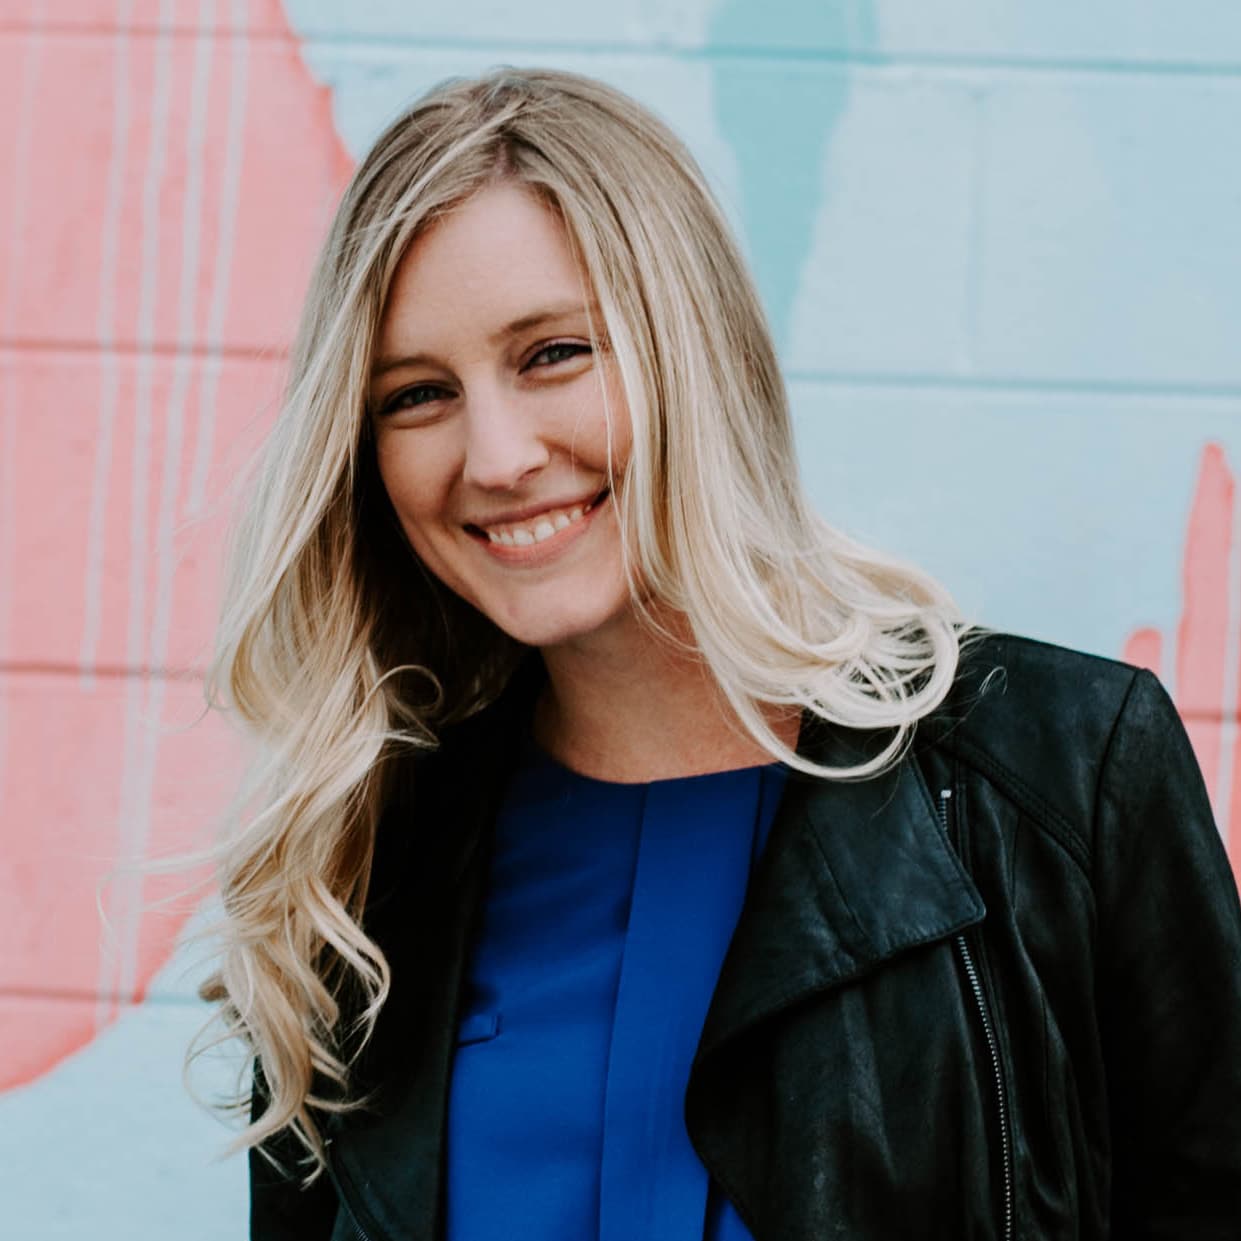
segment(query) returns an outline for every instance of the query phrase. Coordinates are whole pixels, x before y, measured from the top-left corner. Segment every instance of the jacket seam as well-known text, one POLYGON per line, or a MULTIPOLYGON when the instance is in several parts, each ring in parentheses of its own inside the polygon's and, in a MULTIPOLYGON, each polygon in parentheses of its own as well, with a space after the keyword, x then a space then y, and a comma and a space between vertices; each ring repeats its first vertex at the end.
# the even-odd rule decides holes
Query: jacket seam
MULTIPOLYGON (((866 954, 867 958, 873 958, 876 954, 876 947, 864 930, 855 912, 845 895, 836 876, 825 851, 815 832, 809 833, 836 896, 847 912, 856 934, 858 947, 866 954)), ((856 951, 850 954, 856 963, 859 959, 856 951)))
POLYGON ((968 741, 958 739, 947 744, 948 748, 977 770, 1029 816, 1071 859, 1088 880, 1092 875, 1092 860, 1090 846, 1081 839, 1081 834, 1063 814, 1048 802, 1017 773, 968 741))
POLYGON ((1091 873, 1092 881, 1095 872, 1099 833, 1098 828, 1101 819, 1104 790, 1109 781, 1109 776, 1118 742, 1121 725, 1142 677, 1142 669, 1137 669, 1133 674, 1112 724, 1102 755, 1092 806, 1091 831, 1091 873))

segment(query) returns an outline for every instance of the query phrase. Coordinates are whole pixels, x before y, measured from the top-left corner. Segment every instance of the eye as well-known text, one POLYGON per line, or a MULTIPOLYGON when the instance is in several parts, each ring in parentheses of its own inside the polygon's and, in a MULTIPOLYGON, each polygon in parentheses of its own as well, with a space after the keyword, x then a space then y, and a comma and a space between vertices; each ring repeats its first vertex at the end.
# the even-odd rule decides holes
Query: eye
POLYGON ((377 415, 382 416, 394 413, 404 409, 422 406, 440 399, 446 395, 445 390, 437 385, 423 383, 414 385, 400 390, 387 399, 377 410, 377 415))
POLYGON ((554 342, 539 349, 528 361, 527 367, 536 366, 549 366, 561 363, 583 354, 588 354, 592 352, 591 346, 576 342, 554 342))

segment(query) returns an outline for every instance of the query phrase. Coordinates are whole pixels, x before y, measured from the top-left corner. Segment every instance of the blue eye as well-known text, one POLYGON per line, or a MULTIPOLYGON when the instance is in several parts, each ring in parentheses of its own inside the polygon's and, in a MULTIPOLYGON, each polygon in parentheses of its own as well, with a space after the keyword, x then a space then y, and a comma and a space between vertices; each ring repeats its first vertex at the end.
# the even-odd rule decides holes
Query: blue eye
POLYGON ((400 410, 425 405, 444 396, 444 390, 436 385, 426 384, 416 384, 395 393, 378 411, 380 415, 390 414, 400 410))
POLYGON ((571 359, 582 354, 590 354, 591 346, 574 342, 556 342, 542 348, 529 359, 528 366, 541 366, 554 365, 571 359))

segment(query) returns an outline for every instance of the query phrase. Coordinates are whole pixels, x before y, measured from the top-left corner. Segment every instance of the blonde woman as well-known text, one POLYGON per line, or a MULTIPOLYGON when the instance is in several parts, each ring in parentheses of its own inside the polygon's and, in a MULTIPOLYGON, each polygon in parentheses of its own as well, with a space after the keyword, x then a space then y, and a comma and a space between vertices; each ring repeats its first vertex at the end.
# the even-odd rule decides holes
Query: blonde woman
POLYGON ((215 673, 218 695, 254 732, 260 750, 252 814, 228 845, 220 874, 228 923, 221 967, 205 991, 257 1057, 250 1128, 253 1237, 263 1241, 564 1238, 790 1241, 795 1238, 1225 1238, 1241 1227, 1241 909, 1192 754, 1171 702, 1150 673, 1025 640, 966 630, 943 590, 921 573, 846 540, 811 512, 798 480, 783 384, 752 283, 693 160, 661 123, 616 90, 568 73, 506 71, 437 88, 391 125, 361 163, 338 211, 307 299, 286 399, 237 539, 215 673))

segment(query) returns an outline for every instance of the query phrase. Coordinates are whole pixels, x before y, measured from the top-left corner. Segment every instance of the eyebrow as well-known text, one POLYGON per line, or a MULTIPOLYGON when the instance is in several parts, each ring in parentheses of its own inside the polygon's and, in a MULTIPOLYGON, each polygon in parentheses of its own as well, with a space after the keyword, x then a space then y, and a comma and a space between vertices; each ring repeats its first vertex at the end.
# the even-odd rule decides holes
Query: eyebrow
MULTIPOLYGON (((550 306, 530 313, 510 322, 491 335, 490 340, 491 344, 500 344, 528 330, 586 314, 595 325, 601 324, 602 316, 597 304, 585 305, 579 302, 570 302, 550 306)), ((371 367, 370 378, 374 381, 389 371, 406 366, 412 367, 435 361, 429 354, 422 353, 407 355, 379 357, 371 367)))

